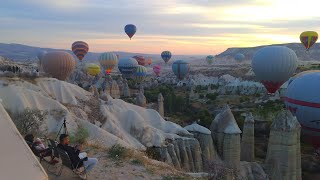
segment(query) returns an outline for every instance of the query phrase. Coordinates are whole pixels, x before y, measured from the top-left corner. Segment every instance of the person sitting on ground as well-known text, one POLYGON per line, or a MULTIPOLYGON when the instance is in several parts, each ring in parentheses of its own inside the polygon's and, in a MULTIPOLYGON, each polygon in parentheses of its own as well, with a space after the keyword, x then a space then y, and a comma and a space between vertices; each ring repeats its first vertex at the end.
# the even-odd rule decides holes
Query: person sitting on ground
POLYGON ((51 159, 49 163, 54 164, 60 162, 54 159, 56 158, 54 156, 51 148, 46 148, 42 141, 38 138, 34 142, 34 136, 31 134, 27 134, 25 137, 25 141, 26 141, 30 148, 36 156, 44 158, 45 157, 51 157, 51 159))
POLYGON ((66 134, 61 134, 59 138, 60 142, 57 147, 67 152, 68 155, 74 167, 80 167, 83 165, 85 168, 86 172, 88 172, 93 169, 93 168, 98 162, 99 161, 95 158, 88 158, 86 153, 84 152, 82 152, 82 145, 78 145, 74 147, 70 146, 69 147, 70 140, 69 136, 66 134), (87 160, 83 161, 83 164, 81 164, 81 159, 84 159, 82 158, 87 158, 87 160))

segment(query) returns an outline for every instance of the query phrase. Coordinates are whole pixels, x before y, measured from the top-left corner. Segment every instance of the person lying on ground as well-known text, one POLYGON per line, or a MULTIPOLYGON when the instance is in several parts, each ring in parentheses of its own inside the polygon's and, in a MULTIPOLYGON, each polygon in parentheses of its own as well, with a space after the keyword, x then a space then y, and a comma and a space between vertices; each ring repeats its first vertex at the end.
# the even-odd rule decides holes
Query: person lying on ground
POLYGON ((60 141, 60 142, 57 147, 67 152, 68 156, 69 156, 71 161, 75 168, 78 164, 78 167, 84 166, 86 171, 87 172, 91 171, 93 168, 98 162, 99 161, 95 158, 89 158, 85 152, 82 152, 83 148, 83 146, 82 145, 78 145, 74 147, 73 147, 69 145, 70 141, 70 139, 68 135, 66 134, 61 134, 59 139, 60 141), (81 159, 84 159, 82 158, 87 158, 87 160, 83 161, 83 164, 81 164, 81 159))

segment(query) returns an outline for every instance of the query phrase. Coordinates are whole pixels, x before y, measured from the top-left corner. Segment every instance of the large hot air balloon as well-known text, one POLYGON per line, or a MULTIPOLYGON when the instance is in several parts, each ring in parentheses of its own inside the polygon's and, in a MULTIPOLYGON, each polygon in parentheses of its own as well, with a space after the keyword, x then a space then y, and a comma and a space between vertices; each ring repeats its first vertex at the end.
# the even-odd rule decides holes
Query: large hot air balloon
POLYGON ((302 135, 317 148, 320 148, 320 90, 319 92, 320 86, 320 75, 319 71, 314 73, 304 74, 296 79, 289 85, 287 89, 285 101, 287 109, 288 109, 292 112, 294 116, 296 116, 301 125, 302 129, 302 135))
POLYGON ((72 50, 73 52, 77 57, 81 62, 82 60, 89 50, 89 47, 87 43, 82 41, 77 41, 73 43, 72 46, 72 50))
POLYGON ((150 66, 152 63, 152 58, 148 58, 147 60, 147 64, 150 66))
POLYGON ((296 55, 294 51, 286 47, 280 46, 267 46, 257 51, 253 58, 252 63, 252 68, 256 76, 260 81, 266 88, 269 93, 275 93, 281 86, 285 82, 293 75, 298 65, 298 60, 296 55))
POLYGON ((243 54, 239 53, 235 55, 234 58, 237 62, 242 62, 245 58, 245 56, 243 54))
POLYGON ((125 59, 120 59, 118 64, 118 68, 120 72, 121 72, 123 76, 130 76, 134 74, 136 71, 137 66, 138 68, 138 63, 135 59, 131 58, 123 58, 125 59))
POLYGON ((166 62, 164 63, 166 63, 171 59, 172 55, 170 51, 163 51, 161 54, 162 59, 166 62))
POLYGON ((146 67, 139 65, 138 65, 136 69, 136 71, 134 75, 134 79, 136 83, 140 83, 144 81, 147 74, 147 70, 146 67))
POLYGON ((212 64, 214 60, 214 56, 210 55, 209 54, 206 58, 206 60, 210 66, 212 64))
POLYGON ((133 58, 137 61, 139 65, 144 66, 146 65, 146 59, 142 56, 134 56, 133 58))
POLYGON ((109 75, 114 67, 115 67, 118 62, 118 58, 116 54, 107 52, 105 52, 101 54, 99 58, 100 65, 104 68, 106 74, 109 75))
POLYGON ((313 45, 314 44, 315 44, 318 38, 318 33, 313 31, 304 31, 306 32, 302 32, 300 35, 300 40, 303 45, 304 45, 307 50, 309 50, 313 45))
POLYGON ((44 72, 45 72, 60 80, 66 80, 69 75, 71 74, 75 67, 76 62, 75 61, 73 57, 73 56, 66 52, 62 51, 55 51, 53 52, 48 52, 42 59, 42 65, 44 72))
POLYGON ((131 24, 127 24, 124 29, 126 34, 129 36, 130 40, 131 40, 131 39, 136 32, 137 29, 135 25, 131 24))
POLYGON ((159 65, 155 65, 153 68, 154 73, 158 76, 160 75, 161 71, 161 66, 159 65))
POLYGON ((307 70, 309 71, 305 71, 298 73, 300 74, 297 74, 289 79, 288 82, 288 84, 289 86, 291 82, 297 78, 303 75, 316 72, 320 72, 320 70, 307 70))
POLYGON ((187 75, 190 70, 190 64, 183 60, 176 60, 172 65, 172 69, 174 73, 177 77, 180 80, 184 79, 187 75))
POLYGON ((98 64, 88 63, 90 64, 86 64, 85 67, 85 73, 86 71, 89 75, 94 76, 98 75, 101 71, 101 69, 99 65, 98 64))

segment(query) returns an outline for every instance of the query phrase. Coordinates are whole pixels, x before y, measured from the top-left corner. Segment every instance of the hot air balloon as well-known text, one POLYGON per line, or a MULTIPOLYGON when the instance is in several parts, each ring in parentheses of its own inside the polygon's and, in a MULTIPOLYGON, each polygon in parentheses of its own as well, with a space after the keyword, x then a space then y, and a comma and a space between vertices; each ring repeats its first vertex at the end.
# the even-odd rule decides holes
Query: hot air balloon
POLYGON ((313 45, 314 44, 315 44, 318 38, 318 33, 313 31, 304 31, 306 32, 302 32, 300 35, 300 40, 303 45, 304 45, 307 50, 309 50, 313 45))
POLYGON ((133 58, 137 61, 139 65, 144 66, 146 65, 146 59, 142 56, 134 56, 133 58))
POLYGON ((73 57, 73 56, 66 52, 62 51, 56 51, 52 52, 48 52, 42 59, 42 65, 44 72, 45 72, 60 80, 65 80, 71 74, 75 67, 75 63, 76 63, 73 57))
POLYGON ((87 43, 82 41, 77 41, 73 43, 72 46, 72 50, 73 52, 77 57, 81 62, 82 60, 89 50, 89 47, 87 43))
POLYGON ((214 58, 214 56, 210 55, 206 57, 206 60, 210 66, 213 62, 214 58))
POLYGON ((184 79, 187 75, 190 70, 190 64, 183 60, 176 60, 172 65, 172 69, 174 73, 177 77, 180 80, 184 79))
POLYGON ((161 66, 159 65, 155 65, 153 68, 154 73, 158 76, 160 75, 161 71, 161 66))
POLYGON ((98 75, 101 71, 101 69, 99 65, 91 63, 85 65, 85 70, 89 75, 94 76, 98 75))
POLYGON ((320 84, 320 73, 318 72, 311 73, 305 74, 301 76, 296 79, 288 86, 286 94, 285 101, 287 109, 291 111, 294 116, 296 116, 301 125, 302 129, 302 134, 307 140, 313 144, 315 148, 320 148, 320 90, 319 92, 320 84))
POLYGON ((150 66, 152 63, 152 58, 148 58, 147 60, 147 64, 150 66))
POLYGON ((114 67, 115 67, 118 62, 118 59, 116 54, 107 52, 105 52, 101 54, 99 58, 100 65, 103 67, 107 75, 109 75, 114 67))
POLYGON ((134 79, 136 83, 140 83, 143 82, 147 74, 147 70, 144 66, 138 65, 136 69, 136 71, 134 75, 134 79))
POLYGON ((135 59, 131 58, 123 58, 125 59, 120 59, 119 63, 118 64, 118 68, 120 72, 121 72, 123 76, 127 76, 128 77, 132 75, 136 72, 136 68, 138 67, 138 63, 135 59))
POLYGON ((280 46, 267 46, 257 51, 253 58, 252 63, 252 67, 253 71, 258 79, 266 88, 269 93, 275 93, 281 86, 285 82, 292 76, 297 68, 298 64, 298 60, 296 55, 294 51, 286 47, 280 46))
POLYGON ((239 53, 235 55, 234 58, 237 62, 242 62, 245 58, 245 56, 243 54, 239 53))
POLYGON ((288 82, 288 84, 289 86, 291 82, 297 78, 303 75, 316 72, 320 72, 320 70, 307 70, 309 71, 305 71, 298 73, 300 74, 297 74, 289 79, 288 82))
POLYGON ((164 63, 166 63, 171 59, 172 55, 170 51, 163 51, 161 54, 162 59, 166 62, 164 63))
POLYGON ((136 32, 137 29, 135 25, 131 24, 127 24, 129 25, 126 25, 124 29, 126 34, 129 36, 130 40, 131 40, 131 39, 136 32))

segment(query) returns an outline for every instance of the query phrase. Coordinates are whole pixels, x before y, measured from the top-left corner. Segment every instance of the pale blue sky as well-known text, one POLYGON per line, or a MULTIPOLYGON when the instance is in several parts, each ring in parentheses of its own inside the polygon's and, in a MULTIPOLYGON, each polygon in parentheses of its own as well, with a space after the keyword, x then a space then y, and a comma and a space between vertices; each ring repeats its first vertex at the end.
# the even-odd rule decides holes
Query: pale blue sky
POLYGON ((88 42, 91 51, 123 51, 147 53, 159 53, 163 50, 170 50, 177 54, 213 54, 218 53, 229 47, 243 47, 277 43, 299 42, 299 33, 305 30, 320 31, 319 24, 320 12, 316 9, 320 4, 318 0, 228 0, 163 0, 159 1, 145 0, 62 0, 9 0, 1 3, 0 10, 0 42, 7 43, 19 43, 43 47, 62 48, 69 49, 73 41, 80 40, 88 42), (123 27, 128 23, 136 24, 138 31, 131 41, 123 31, 123 27))

